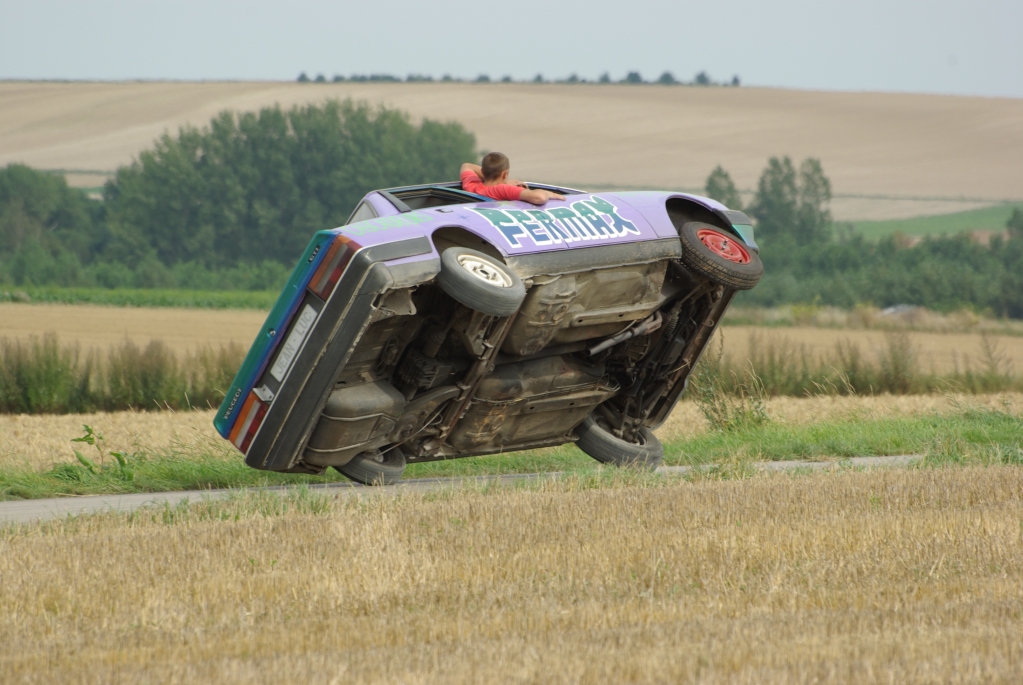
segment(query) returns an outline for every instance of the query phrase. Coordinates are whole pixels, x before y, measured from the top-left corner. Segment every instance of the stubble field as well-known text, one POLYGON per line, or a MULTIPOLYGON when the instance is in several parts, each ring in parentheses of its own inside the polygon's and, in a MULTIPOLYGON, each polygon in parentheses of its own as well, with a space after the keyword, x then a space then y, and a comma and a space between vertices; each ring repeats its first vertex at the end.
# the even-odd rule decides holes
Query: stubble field
POLYGON ((335 500, 313 495, 255 497, 129 515, 110 515, 0 530, 0 669, 8 682, 426 683, 653 683, 1013 683, 1023 678, 1023 528, 1023 468, 997 467, 908 470, 640 483, 622 477, 595 489, 576 479, 523 489, 482 491, 470 486, 447 494, 375 500, 335 500))
POLYGON ((96 348, 103 351, 129 340, 143 347, 151 340, 160 340, 176 353, 184 354, 205 345, 219 347, 237 343, 247 350, 267 315, 266 311, 233 309, 174 308, 167 307, 153 308, 81 305, 0 303, 0 336, 15 340, 24 340, 54 332, 63 343, 77 342, 83 349, 96 348))

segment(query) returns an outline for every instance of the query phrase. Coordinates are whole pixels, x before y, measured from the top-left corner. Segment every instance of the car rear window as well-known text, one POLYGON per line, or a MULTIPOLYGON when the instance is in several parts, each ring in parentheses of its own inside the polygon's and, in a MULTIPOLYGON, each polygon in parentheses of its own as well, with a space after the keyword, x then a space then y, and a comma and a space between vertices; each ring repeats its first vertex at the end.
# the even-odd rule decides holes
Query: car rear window
POLYGON ((345 225, 348 225, 372 219, 378 217, 372 206, 367 202, 363 201, 355 210, 345 225))

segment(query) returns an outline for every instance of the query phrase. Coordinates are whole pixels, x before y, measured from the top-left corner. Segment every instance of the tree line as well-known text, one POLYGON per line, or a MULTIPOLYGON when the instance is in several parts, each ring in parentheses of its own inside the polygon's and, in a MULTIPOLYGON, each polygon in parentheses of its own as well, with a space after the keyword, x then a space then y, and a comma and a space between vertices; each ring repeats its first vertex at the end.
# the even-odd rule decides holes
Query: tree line
POLYGON ((542 73, 538 73, 531 79, 517 81, 509 75, 491 79, 490 75, 482 73, 471 79, 465 79, 446 74, 436 80, 433 76, 414 73, 403 78, 390 74, 353 74, 347 77, 336 73, 330 80, 321 72, 311 79, 306 72, 301 72, 296 80, 300 83, 381 82, 425 82, 520 83, 531 83, 584 84, 588 83, 609 84, 614 83, 635 85, 644 84, 700 86, 728 86, 737 87, 742 84, 739 76, 735 75, 729 80, 719 82, 715 80, 704 70, 697 73, 691 81, 677 79, 671 71, 666 70, 654 80, 645 80, 640 71, 628 71, 621 79, 613 79, 608 71, 604 71, 597 79, 588 79, 575 73, 563 78, 547 79, 542 73))

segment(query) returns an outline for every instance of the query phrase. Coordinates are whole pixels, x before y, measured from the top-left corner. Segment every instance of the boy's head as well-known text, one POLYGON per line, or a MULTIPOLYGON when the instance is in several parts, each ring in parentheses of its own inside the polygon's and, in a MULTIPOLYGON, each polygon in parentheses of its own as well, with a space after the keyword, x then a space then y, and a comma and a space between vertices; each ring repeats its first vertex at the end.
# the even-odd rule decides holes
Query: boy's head
POLYGON ((506 176, 510 168, 509 158, 504 154, 497 152, 491 152, 484 156, 481 164, 484 182, 489 181, 501 180, 502 175, 506 176))

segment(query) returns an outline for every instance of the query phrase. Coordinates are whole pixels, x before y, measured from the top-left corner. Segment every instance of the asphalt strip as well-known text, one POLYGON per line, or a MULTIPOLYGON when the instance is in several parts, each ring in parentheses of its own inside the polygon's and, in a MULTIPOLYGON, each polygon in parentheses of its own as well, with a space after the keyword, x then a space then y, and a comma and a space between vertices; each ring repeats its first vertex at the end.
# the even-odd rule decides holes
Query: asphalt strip
MULTIPOLYGON (((239 488, 111 495, 80 496, 0 502, 0 524, 29 523, 86 514, 113 512, 129 512, 148 506, 176 505, 188 501, 196 502, 225 499, 242 494, 256 492, 286 492, 304 487, 313 492, 334 493, 338 496, 377 496, 407 492, 428 492, 449 489, 465 483, 502 485, 556 478, 566 474, 559 472, 546 473, 514 474, 469 477, 410 479, 391 486, 376 486, 370 487, 348 482, 340 482, 300 486, 272 486, 260 488, 239 488)), ((876 457, 858 457, 825 462, 789 461, 757 462, 754 467, 762 471, 822 470, 851 468, 862 469, 904 467, 922 458, 919 454, 876 457)), ((684 474, 694 469, 713 470, 717 465, 697 466, 661 466, 656 472, 665 474, 684 474)))

